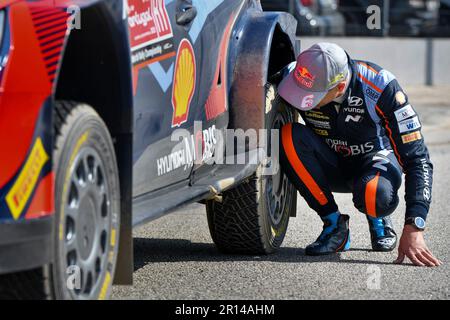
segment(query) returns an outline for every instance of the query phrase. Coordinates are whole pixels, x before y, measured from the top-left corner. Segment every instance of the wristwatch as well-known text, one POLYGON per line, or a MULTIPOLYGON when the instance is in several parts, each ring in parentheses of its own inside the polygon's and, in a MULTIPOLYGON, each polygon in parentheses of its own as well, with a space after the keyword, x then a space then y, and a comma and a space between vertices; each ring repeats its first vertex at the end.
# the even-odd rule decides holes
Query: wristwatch
POLYGON ((424 231, 425 229, 426 223, 424 219, 420 217, 410 217, 405 220, 405 225, 411 225, 413 226, 420 231, 424 231))

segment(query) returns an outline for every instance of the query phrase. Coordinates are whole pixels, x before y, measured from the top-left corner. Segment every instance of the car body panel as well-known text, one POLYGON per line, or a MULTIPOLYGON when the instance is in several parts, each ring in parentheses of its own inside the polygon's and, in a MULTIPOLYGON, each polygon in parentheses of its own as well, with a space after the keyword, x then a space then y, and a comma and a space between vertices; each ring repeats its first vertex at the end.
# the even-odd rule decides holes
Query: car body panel
MULTIPOLYGON (((95 97, 90 100, 78 100, 76 87, 70 95, 64 95, 61 83, 69 83, 65 61, 74 54, 73 42, 83 36, 83 14, 91 23, 97 14, 106 27, 113 43, 110 52, 125 61, 117 67, 121 109, 109 114, 107 109, 98 111, 108 125, 114 139, 120 171, 122 202, 122 215, 120 240, 119 264, 117 271, 128 284, 132 271, 131 211, 135 210, 135 224, 139 224, 166 213, 178 206, 189 202, 208 199, 237 184, 255 171, 255 165, 229 166, 208 163, 216 152, 216 135, 236 126, 238 117, 252 117, 248 112, 260 106, 254 115, 258 120, 256 129, 263 127, 264 84, 270 73, 269 65, 275 31, 283 36, 288 52, 284 59, 293 60, 294 56, 295 20, 285 14, 262 13, 258 0, 74 0, 0 1, 6 19, 0 54, 0 151, 2 155, 0 170, 0 225, 23 225, 24 230, 30 230, 29 221, 47 219, 46 227, 54 214, 54 174, 52 170, 53 130, 53 107, 55 99, 68 97, 72 100, 89 103, 95 107, 102 97, 95 97), (252 84, 239 79, 257 79, 257 84, 252 90, 257 99, 246 105, 245 98, 240 100, 235 87, 243 84, 246 89, 252 84), (177 18, 185 5, 194 5, 198 11, 194 21, 185 25, 177 24, 177 18), (68 19, 76 12, 81 12, 81 30, 72 29, 68 19), (261 35, 262 42, 252 50, 256 38, 246 37, 246 32, 261 35), (171 136, 176 132, 180 139, 172 141, 171 136)), ((50 233, 40 244, 50 242, 50 233)), ((254 123, 249 119, 245 125, 254 123)))

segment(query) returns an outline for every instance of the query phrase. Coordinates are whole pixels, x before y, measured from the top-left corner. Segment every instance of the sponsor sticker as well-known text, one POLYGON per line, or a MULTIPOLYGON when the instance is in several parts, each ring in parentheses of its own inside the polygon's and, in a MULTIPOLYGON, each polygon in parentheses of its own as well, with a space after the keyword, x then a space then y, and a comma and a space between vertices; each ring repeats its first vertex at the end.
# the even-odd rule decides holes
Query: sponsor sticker
POLYGON ((321 136, 327 136, 329 135, 327 130, 321 129, 313 128, 313 131, 317 134, 321 136))
POLYGON ((338 139, 326 139, 326 143, 328 144, 331 149, 340 154, 344 157, 352 156, 356 156, 364 154, 371 152, 374 148, 374 146, 372 142, 368 142, 364 144, 353 145, 349 145, 347 141, 338 139))
POLYGON ((310 89, 314 84, 315 78, 306 67, 299 65, 295 70, 294 74, 295 78, 296 79, 298 84, 310 89))
POLYGON ((398 104, 401 105, 405 103, 406 101, 406 97, 404 93, 402 91, 398 91, 395 96, 395 98, 398 104))
POLYGON ((351 113, 364 114, 365 112, 366 111, 362 108, 352 107, 346 107, 342 110, 345 112, 351 113))
POLYGON ((345 122, 349 122, 352 121, 358 123, 362 122, 363 118, 361 115, 347 115, 346 120, 345 118, 345 122))
POLYGON ((305 120, 309 123, 315 126, 316 127, 326 129, 331 129, 330 123, 327 121, 321 121, 313 119, 312 119, 305 117, 305 120))
POLYGON ((367 87, 365 91, 367 98, 368 96, 371 100, 376 101, 379 99, 380 95, 381 94, 379 94, 375 91, 369 87, 367 87))
POLYGON ((422 137, 420 131, 415 131, 417 132, 413 132, 405 135, 400 136, 402 137, 402 142, 405 144, 422 139, 422 137))
POLYGON ((330 120, 330 117, 323 114, 322 112, 318 111, 309 111, 305 112, 305 114, 306 117, 321 119, 326 120, 330 120))
POLYGON ((164 0, 128 0, 128 22, 130 34, 131 58, 133 65, 149 64, 156 59, 174 52, 173 33, 168 14, 166 9, 164 0))
POLYGON ((328 86, 329 87, 330 87, 343 80, 344 78, 344 74, 342 73, 337 74, 333 79, 332 78, 328 86))
POLYGON ((37 183, 39 176, 44 165, 50 159, 44 148, 41 138, 38 138, 35 143, 27 160, 17 179, 6 197, 6 201, 14 219, 17 220, 20 216, 28 201, 37 183))
POLYGON ((195 91, 196 79, 196 63, 194 50, 189 40, 183 39, 180 44, 178 50, 174 75, 174 80, 172 94, 172 102, 173 110, 172 127, 179 126, 187 121, 188 119, 190 105, 195 91))
POLYGON ((308 95, 304 97, 301 104, 301 109, 310 109, 314 107, 313 104, 314 95, 308 95))
POLYGON ((394 112, 396 117, 397 121, 401 121, 416 115, 416 114, 411 105, 409 104, 404 107, 394 112))
POLYGON ((355 96, 353 96, 348 98, 348 105, 351 107, 357 107, 363 105, 363 99, 359 97, 355 96))
POLYGON ((169 154, 157 159, 156 163, 157 175, 162 176, 170 173, 179 169, 183 169, 185 171, 191 168, 195 163, 204 163, 213 159, 218 143, 218 130, 214 124, 211 127, 191 134, 187 137, 184 137, 177 147, 169 154))
POLYGON ((402 133, 415 130, 421 127, 421 125, 417 116, 413 117, 413 118, 401 121, 398 124, 399 128, 399 132, 402 133))

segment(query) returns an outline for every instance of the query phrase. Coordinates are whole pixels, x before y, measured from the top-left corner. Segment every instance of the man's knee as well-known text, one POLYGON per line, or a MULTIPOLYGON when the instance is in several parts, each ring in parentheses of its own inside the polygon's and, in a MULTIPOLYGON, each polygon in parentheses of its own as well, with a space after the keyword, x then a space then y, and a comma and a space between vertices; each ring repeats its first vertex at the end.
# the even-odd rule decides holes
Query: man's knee
POLYGON ((353 201, 356 208, 361 212, 373 217, 384 217, 389 215, 394 212, 398 205, 399 201, 397 184, 387 177, 378 172, 376 173, 366 175, 359 179, 357 179, 354 185, 353 196, 353 201))

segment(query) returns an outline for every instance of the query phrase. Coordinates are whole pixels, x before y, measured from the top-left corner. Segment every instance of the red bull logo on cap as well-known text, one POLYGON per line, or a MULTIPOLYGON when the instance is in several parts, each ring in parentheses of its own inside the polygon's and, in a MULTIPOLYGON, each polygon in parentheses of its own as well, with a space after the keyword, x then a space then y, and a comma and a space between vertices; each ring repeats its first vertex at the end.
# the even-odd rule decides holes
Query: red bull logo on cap
POLYGON ((303 66, 298 66, 295 70, 294 74, 298 84, 304 86, 308 88, 312 88, 313 84, 314 84, 315 76, 311 74, 307 68, 303 66))

